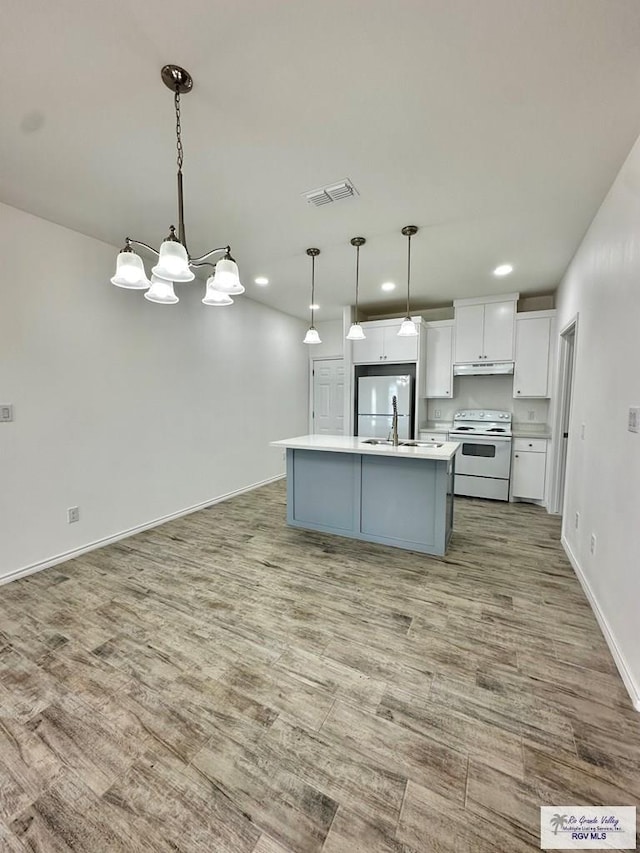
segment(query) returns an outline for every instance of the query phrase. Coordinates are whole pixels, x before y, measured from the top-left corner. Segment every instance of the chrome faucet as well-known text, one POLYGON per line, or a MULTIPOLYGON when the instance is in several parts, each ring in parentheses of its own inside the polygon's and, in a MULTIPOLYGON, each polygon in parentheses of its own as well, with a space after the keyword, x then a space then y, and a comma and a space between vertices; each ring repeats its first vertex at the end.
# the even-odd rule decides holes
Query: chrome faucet
POLYGON ((394 395, 392 398, 393 415, 392 420, 392 441, 394 446, 399 446, 398 427, 398 420, 397 401, 397 397, 394 395))

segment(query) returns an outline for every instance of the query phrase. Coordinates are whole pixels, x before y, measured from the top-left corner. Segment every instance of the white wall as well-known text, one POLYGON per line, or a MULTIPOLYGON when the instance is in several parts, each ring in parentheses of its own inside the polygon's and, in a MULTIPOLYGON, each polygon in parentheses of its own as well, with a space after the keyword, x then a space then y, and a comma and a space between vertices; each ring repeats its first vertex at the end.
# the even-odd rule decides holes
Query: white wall
POLYGON ((343 331, 343 323, 341 319, 319 322, 315 324, 321 339, 322 343, 318 345, 307 346, 308 353, 310 358, 343 357, 345 342, 343 331))
POLYGON ((181 302, 173 307, 150 304, 140 292, 121 290, 109 283, 118 249, 0 204, 0 256, 2 260, 0 315, 0 402, 15 404, 15 422, 0 425, 0 578, 103 539, 276 476, 284 470, 281 450, 267 447, 270 440, 306 432, 308 361, 303 343, 305 323, 241 297, 228 309, 201 306, 204 284, 176 286, 181 302), (65 511, 72 505, 80 506, 81 522, 68 525, 65 511))
POLYGON ((570 265, 556 298, 558 331, 579 314, 571 429, 569 442, 564 525, 565 542, 591 592, 595 607, 609 632, 609 641, 618 651, 618 661, 640 711, 640 435, 627 432, 628 406, 640 404, 640 375, 638 349, 640 322, 640 145, 638 141, 624 165, 570 265), (592 531, 597 537, 596 554, 590 554, 589 542, 592 531), (581 517, 578 531, 574 523, 576 510, 581 517), (585 423, 585 439, 580 440, 580 425, 585 423))
POLYGON ((549 401, 537 399, 524 400, 513 398, 513 375, 488 375, 484 376, 454 376, 453 392, 454 396, 450 399, 429 399, 428 404, 428 421, 452 421, 455 412, 467 409, 490 409, 512 411, 514 423, 544 425, 548 421, 549 401))

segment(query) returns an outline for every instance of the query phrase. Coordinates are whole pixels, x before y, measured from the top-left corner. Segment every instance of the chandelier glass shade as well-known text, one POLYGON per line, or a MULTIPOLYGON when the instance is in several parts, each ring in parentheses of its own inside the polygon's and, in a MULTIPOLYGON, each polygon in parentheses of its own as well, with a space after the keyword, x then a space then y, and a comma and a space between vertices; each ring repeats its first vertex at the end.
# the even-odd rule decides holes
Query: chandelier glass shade
POLYGON ((408 238, 407 275, 407 298, 406 315, 398 332, 398 336, 407 337, 418 335, 418 330, 410 315, 410 283, 411 261, 411 238, 418 232, 418 227, 411 225, 403 228, 401 233, 408 238))
POLYGON ((307 255, 311 257, 312 264, 311 281, 310 326, 306 333, 303 343, 311 345, 320 344, 321 340, 319 334, 314 325, 315 305, 315 259, 320 253, 319 248, 308 248, 306 251, 307 255))
POLYGON ((130 249, 124 250, 118 254, 116 265, 116 273, 111 279, 111 283, 119 287, 127 289, 145 289, 150 286, 150 282, 147 278, 144 268, 142 258, 130 249))
POLYGON ((159 304, 176 304, 179 300, 174 291, 174 285, 173 281, 162 278, 152 273, 151 280, 151 285, 144 295, 146 300, 159 304))
POLYGON ((229 294, 222 292, 215 287, 214 276, 210 276, 207 280, 205 297, 202 299, 203 304, 216 307, 223 307, 233 304, 233 300, 229 294))
POLYGON ((215 273, 207 279, 206 293, 202 302, 206 305, 224 306, 234 304, 229 294, 239 295, 245 292, 239 278, 238 267, 230 253, 230 245, 214 248, 195 258, 190 255, 186 238, 184 218, 183 171, 184 152, 182 142, 180 103, 181 95, 190 92, 193 86, 193 79, 185 69, 175 65, 167 65, 162 68, 161 75, 164 84, 173 92, 176 122, 177 174, 178 204, 178 231, 171 225, 169 234, 157 250, 144 242, 127 237, 123 248, 117 258, 115 275, 111 279, 112 284, 120 288, 146 290, 145 297, 148 301, 160 304, 176 304, 179 300, 174 291, 174 283, 189 283, 195 279, 195 271, 204 267, 212 267, 215 273), (157 256, 158 260, 152 269, 151 281, 147 277, 142 258, 132 249, 132 244, 140 247, 157 256), (224 253, 224 257, 215 264, 207 260, 216 253, 224 253))
POLYGON ((225 257, 217 262, 215 266, 215 272, 212 281, 212 286, 223 293, 235 295, 239 295, 245 292, 245 289, 240 282, 238 268, 234 260, 229 257, 225 257))

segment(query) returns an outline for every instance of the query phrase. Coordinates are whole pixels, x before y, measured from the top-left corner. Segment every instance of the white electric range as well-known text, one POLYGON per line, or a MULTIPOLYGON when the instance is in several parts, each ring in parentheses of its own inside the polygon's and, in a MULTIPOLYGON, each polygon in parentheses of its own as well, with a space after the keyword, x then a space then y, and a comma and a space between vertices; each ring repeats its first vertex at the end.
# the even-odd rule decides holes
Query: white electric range
POLYGON ((458 441, 461 445, 456 455, 455 479, 454 494, 508 501, 509 495, 509 486, 511 459, 512 416, 510 412, 495 410, 467 410, 455 414, 453 425, 448 435, 449 440, 458 441))

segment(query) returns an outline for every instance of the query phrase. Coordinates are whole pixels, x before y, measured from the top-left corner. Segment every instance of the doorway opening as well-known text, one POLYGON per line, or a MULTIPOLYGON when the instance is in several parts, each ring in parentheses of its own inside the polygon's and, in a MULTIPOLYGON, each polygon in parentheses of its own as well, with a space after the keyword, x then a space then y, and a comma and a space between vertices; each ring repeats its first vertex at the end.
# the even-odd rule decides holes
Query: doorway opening
POLYGON ((560 340, 557 399, 558 403, 556 423, 557 447, 555 458, 553 512, 564 516, 565 488, 566 472, 569 444, 572 433, 572 425, 571 416, 578 317, 577 316, 560 331, 560 340))
POLYGON ((311 360, 310 430, 311 434, 344 435, 345 395, 345 370, 343 358, 319 358, 311 360))

